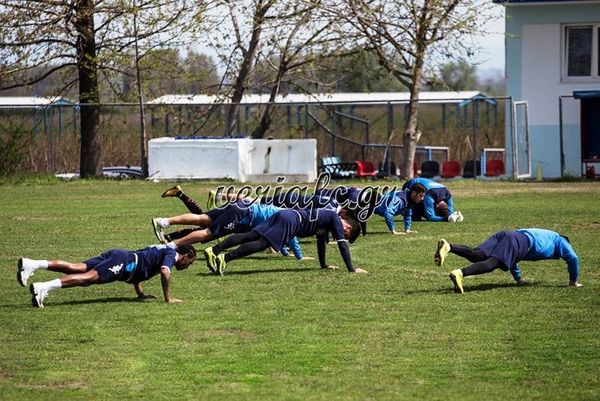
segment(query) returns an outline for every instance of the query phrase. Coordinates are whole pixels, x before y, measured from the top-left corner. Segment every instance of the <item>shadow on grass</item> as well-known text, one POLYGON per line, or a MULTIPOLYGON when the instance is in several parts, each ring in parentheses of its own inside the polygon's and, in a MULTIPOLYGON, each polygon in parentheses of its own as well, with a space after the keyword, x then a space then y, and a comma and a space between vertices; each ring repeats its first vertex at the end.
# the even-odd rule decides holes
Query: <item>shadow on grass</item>
POLYGON ((68 305, 81 305, 85 304, 106 303, 138 303, 151 302, 157 300, 161 300, 160 298, 154 299, 141 300, 134 297, 103 297, 105 298, 100 298, 81 300, 75 300, 60 302, 51 302, 51 306, 68 305))
MULTIPOLYGON (((528 285, 524 286, 520 286, 513 283, 507 282, 509 283, 484 283, 473 285, 463 285, 465 293, 472 292, 488 291, 500 288, 510 288, 519 289, 529 287, 552 288, 557 288, 561 286, 544 284, 533 282, 528 285)), ((420 294, 443 293, 453 293, 453 286, 450 282, 448 286, 436 290, 426 289, 410 291, 405 292, 405 294, 420 294)))
MULTIPOLYGON (((81 300, 76 300, 57 302, 52 301, 48 302, 48 306, 75 305, 89 304, 102 303, 121 303, 130 302, 134 303, 141 302, 139 303, 145 302, 152 301, 152 299, 148 300, 140 300, 135 297, 104 297, 106 298, 101 298, 81 300)), ((0 309, 5 308, 17 308, 22 307, 28 309, 32 308, 30 300, 26 303, 10 304, 6 304, 0 305, 0 309)))
MULTIPOLYGON (((254 269, 250 270, 246 269, 242 270, 226 270, 224 275, 246 275, 250 274, 273 273, 292 273, 307 272, 314 271, 312 272, 320 271, 320 268, 306 268, 279 268, 273 269, 269 268, 261 269, 254 269)), ((219 276, 208 271, 206 272, 198 273, 197 276, 219 276)))

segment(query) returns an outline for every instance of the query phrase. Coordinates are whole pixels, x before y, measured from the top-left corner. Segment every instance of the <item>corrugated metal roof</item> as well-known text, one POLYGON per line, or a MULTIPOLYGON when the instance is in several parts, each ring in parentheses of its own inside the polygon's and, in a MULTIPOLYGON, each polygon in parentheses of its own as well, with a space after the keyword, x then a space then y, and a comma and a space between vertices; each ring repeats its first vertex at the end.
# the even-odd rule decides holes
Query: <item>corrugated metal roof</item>
MULTIPOLYGON (((332 93, 310 94, 291 94, 276 97, 275 103, 283 104, 292 103, 296 104, 313 103, 408 103, 410 95, 408 92, 376 92, 374 93, 332 93)), ((476 98, 486 98, 486 95, 477 91, 458 91, 432 92, 424 91, 419 94, 420 102, 427 103, 462 103, 466 100, 470 100, 476 98)), ((165 95, 147 102, 150 104, 172 104, 179 105, 229 103, 229 99, 226 99, 220 96, 206 95, 165 95)), ((256 104, 267 103, 269 99, 269 95, 265 94, 249 94, 242 97, 241 104, 256 104)))
POLYGON ((24 107, 47 106, 53 104, 59 103, 66 104, 72 104, 72 102, 62 97, 42 97, 16 96, 0 97, 0 106, 19 106, 24 107))

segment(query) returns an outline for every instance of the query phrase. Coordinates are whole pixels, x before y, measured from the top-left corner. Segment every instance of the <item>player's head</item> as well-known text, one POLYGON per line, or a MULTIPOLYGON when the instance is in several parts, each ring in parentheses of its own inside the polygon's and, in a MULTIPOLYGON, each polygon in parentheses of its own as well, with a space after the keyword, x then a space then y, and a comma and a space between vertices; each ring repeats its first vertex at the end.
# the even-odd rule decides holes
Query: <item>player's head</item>
POLYGON ((449 213, 448 206, 446 202, 445 201, 441 201, 435 205, 435 212, 437 216, 439 216, 447 218, 449 213))
POLYGON ((177 249, 178 257, 174 267, 178 270, 182 270, 186 269, 195 261, 197 253, 195 248, 190 245, 180 245, 177 249))
POLYGON ((345 216, 347 217, 342 218, 342 222, 344 231, 345 238, 351 243, 355 241, 359 235, 361 230, 358 221, 350 216, 345 216))
POLYGON ((418 184, 413 185, 410 190, 410 196, 411 202, 417 204, 422 202, 424 198, 426 190, 424 186, 421 184, 416 183, 418 184))

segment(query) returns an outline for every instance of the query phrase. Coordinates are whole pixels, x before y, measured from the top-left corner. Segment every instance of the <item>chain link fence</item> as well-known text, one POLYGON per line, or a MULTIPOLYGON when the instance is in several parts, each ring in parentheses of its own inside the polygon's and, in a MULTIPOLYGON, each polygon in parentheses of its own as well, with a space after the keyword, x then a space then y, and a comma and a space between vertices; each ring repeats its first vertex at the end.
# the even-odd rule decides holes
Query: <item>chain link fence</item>
MULTIPOLYGON (((375 102, 371 103, 333 103, 277 104, 269 127, 263 137, 280 139, 317 138, 318 158, 336 155, 344 161, 369 160, 377 166, 386 159, 401 167, 403 156, 402 150, 403 132, 408 114, 408 105, 400 102, 375 102)), ((0 140, 3 150, 0 154, 0 174, 79 172, 80 137, 79 109, 77 105, 50 105, 42 107, 26 107, 6 106, 0 107, 0 140)), ((505 138, 511 127, 506 125, 506 111, 511 109, 511 98, 474 98, 432 101, 419 105, 419 128, 422 134, 416 156, 415 170, 426 160, 436 160, 440 165, 447 160, 456 160, 463 165, 469 161, 479 161, 484 148, 505 148, 505 138)), ((233 136, 250 136, 260 121, 265 104, 238 105, 233 121, 226 121, 230 104, 147 104, 145 110, 147 139, 162 137, 222 137, 229 127, 233 136)), ((139 166, 141 134, 139 104, 100 104, 100 141, 102 166, 139 166)))

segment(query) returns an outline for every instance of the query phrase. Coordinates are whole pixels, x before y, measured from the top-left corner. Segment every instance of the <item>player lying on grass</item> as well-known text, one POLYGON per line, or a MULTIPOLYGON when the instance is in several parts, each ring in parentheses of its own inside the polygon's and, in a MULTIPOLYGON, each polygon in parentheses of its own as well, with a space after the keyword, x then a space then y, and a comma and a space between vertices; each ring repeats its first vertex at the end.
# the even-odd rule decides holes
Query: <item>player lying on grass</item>
POLYGON ((434 222, 446 221, 455 222, 461 222, 465 219, 460 212, 454 212, 453 198, 452 194, 448 188, 441 184, 426 178, 417 177, 409 180, 403 184, 402 189, 410 189, 416 185, 422 185, 426 191, 422 201, 417 203, 412 203, 412 217, 413 221, 419 221, 423 219, 434 222))
POLYGON ((453 270, 449 276, 454 284, 454 292, 464 294, 463 283, 463 277, 488 273, 498 268, 505 271, 510 271, 517 284, 524 285, 529 283, 522 279, 518 261, 534 261, 552 259, 562 259, 567 262, 569 277, 569 286, 576 287, 583 286, 577 282, 579 272, 579 260, 570 243, 568 238, 550 230, 534 228, 511 231, 499 231, 474 249, 463 245, 451 244, 443 239, 439 240, 434 259, 436 265, 441 266, 449 252, 453 253, 470 261, 472 264, 466 268, 453 270))
POLYGON ((374 213, 380 216, 383 216, 389 229, 392 234, 401 234, 416 233, 416 231, 411 231, 412 223, 412 215, 413 211, 412 206, 422 201, 425 194, 425 189, 422 185, 418 184, 413 186, 410 190, 390 191, 384 194, 375 208, 374 213), (405 232, 400 232, 395 230, 395 226, 394 217, 400 214, 403 216, 405 232))
POLYGON ((325 259, 327 240, 327 233, 331 232, 337 243, 347 269, 351 272, 366 273, 363 269, 355 268, 352 264, 348 241, 354 242, 358 236, 360 230, 358 222, 346 214, 343 218, 335 211, 328 209, 285 209, 278 212, 268 220, 258 225, 248 233, 240 234, 235 234, 227 238, 223 242, 205 250, 207 257, 207 264, 223 276, 227 264, 232 261, 272 247, 277 251, 292 237, 308 237, 316 235, 318 256, 321 268, 337 269, 337 267, 327 265, 325 259), (239 245, 236 249, 225 254, 220 252, 239 245))
MULTIPOLYGON (((152 219, 154 231, 160 242, 167 243, 172 247, 176 247, 186 244, 205 243, 235 233, 244 233, 272 216, 281 209, 270 205, 265 205, 247 200, 238 200, 222 207, 212 209, 202 214, 185 214, 167 218, 156 218, 152 219), (196 228, 177 231, 166 235, 163 230, 173 225, 198 225, 196 228)), ((314 258, 304 256, 301 249, 298 239, 294 237, 290 239, 280 251, 286 256, 290 247, 297 260, 310 260, 314 258)))
POLYGON ((175 250, 164 245, 157 245, 134 251, 115 249, 108 250, 100 255, 78 263, 72 263, 60 260, 34 260, 26 258, 19 259, 17 269, 17 280, 22 286, 26 286, 29 278, 40 268, 65 274, 61 277, 50 281, 33 283, 29 286, 33 307, 44 307, 43 303, 49 292, 61 288, 81 286, 88 286, 94 284, 104 284, 115 281, 123 281, 133 285, 139 299, 156 298, 153 296, 144 294, 141 282, 148 280, 154 276, 160 274, 163 293, 165 301, 169 303, 181 303, 182 301, 171 296, 170 291, 170 283, 171 271, 174 266, 176 270, 185 270, 196 260, 196 251, 191 245, 183 245, 175 250))

